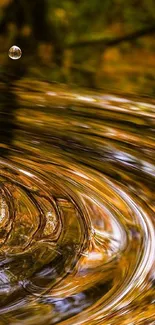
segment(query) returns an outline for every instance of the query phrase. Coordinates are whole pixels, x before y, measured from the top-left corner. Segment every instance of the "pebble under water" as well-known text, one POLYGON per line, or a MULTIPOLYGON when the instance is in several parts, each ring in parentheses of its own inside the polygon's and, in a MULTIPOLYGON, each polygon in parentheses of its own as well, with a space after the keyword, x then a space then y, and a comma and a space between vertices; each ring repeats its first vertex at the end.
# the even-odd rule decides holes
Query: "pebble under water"
POLYGON ((138 325, 155 324, 155 193, 154 189, 155 167, 155 103, 147 98, 128 98, 124 96, 69 89, 44 82, 25 80, 15 84, 9 97, 4 91, 4 85, 0 85, 1 90, 0 117, 1 132, 0 151, 0 319, 0 325, 49 325, 53 324, 70 325, 95 325, 99 324, 112 325, 138 325))

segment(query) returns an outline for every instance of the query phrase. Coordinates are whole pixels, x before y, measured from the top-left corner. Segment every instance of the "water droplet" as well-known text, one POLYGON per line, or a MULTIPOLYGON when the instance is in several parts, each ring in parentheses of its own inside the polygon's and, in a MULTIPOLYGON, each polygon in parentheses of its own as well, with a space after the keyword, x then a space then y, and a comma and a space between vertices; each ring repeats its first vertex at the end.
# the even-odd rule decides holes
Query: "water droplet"
POLYGON ((12 46, 9 50, 9 57, 14 60, 16 60, 20 58, 22 54, 22 53, 21 49, 17 46, 13 45, 15 46, 12 46))

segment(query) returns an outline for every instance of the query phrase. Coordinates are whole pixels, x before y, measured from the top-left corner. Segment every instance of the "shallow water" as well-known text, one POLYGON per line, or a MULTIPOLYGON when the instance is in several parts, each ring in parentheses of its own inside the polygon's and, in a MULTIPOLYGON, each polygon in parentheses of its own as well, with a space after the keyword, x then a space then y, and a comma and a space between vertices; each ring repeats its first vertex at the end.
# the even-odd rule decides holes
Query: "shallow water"
POLYGON ((155 324, 155 196, 154 192, 155 162, 155 103, 147 98, 129 98, 117 95, 73 89, 44 82, 25 80, 15 84, 11 88, 1 83, 0 121, 1 131, 0 156, 0 270, 0 324, 24 324, 28 325, 59 324, 67 325, 126 324, 155 324))

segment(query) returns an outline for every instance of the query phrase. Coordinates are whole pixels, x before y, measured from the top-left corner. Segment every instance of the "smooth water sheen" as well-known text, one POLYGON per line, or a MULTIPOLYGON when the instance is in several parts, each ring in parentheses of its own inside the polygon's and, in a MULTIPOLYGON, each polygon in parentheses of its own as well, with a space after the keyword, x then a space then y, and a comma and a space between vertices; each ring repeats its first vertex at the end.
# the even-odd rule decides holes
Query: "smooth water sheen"
POLYGON ((137 325, 155 324, 155 153, 155 106, 152 100, 128 98, 123 96, 77 90, 73 90, 44 82, 26 80, 16 83, 9 94, 2 83, 0 91, 4 93, 1 112, 0 205, 0 325, 48 325, 52 324, 71 325, 94 325, 98 324, 113 325, 137 325))

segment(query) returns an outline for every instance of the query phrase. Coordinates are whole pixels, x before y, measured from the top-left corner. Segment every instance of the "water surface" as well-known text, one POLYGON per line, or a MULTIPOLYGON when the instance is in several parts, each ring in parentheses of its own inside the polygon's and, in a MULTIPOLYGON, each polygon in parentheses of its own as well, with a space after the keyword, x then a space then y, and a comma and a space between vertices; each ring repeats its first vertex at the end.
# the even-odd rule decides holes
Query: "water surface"
POLYGON ((35 80, 24 79, 8 87, 1 81, 0 118, 1 135, 0 148, 0 319, 0 324, 21 325, 44 325, 58 324, 67 325, 94 325, 98 324, 113 325, 155 324, 155 196, 154 192, 155 164, 155 105, 153 100, 145 98, 130 98, 124 95, 113 95, 108 93, 79 90, 35 80))

